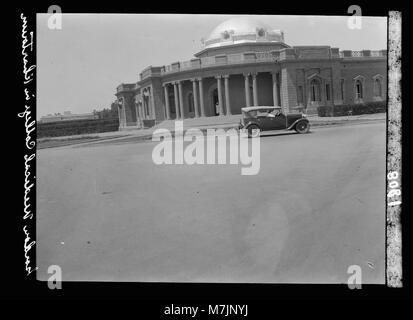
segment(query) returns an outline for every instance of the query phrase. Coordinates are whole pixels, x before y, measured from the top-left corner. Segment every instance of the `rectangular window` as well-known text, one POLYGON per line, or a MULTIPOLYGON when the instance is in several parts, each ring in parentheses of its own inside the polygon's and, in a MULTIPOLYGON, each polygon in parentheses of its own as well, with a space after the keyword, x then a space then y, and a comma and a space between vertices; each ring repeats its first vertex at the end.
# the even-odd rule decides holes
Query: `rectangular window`
POLYGON ((344 101, 344 79, 341 79, 340 84, 340 90, 341 96, 341 100, 344 101))
POLYGON ((361 89, 359 84, 357 84, 356 87, 356 98, 359 99, 360 99, 361 92, 360 88, 361 89))
POLYGON ((329 101, 330 101, 330 84, 326 84, 326 100, 329 101))

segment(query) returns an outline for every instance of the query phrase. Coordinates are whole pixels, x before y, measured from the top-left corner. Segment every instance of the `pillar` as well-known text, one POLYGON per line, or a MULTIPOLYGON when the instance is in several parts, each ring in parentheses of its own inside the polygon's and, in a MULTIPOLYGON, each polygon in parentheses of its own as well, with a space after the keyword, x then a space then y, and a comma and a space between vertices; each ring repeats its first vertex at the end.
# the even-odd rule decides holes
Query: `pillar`
POLYGON ((150 87, 150 104, 151 110, 150 108, 151 112, 150 110, 151 119, 156 119, 155 103, 154 98, 152 87, 150 87))
POLYGON ((246 106, 249 107, 251 106, 250 97, 249 79, 249 74, 244 74, 245 95, 246 101, 246 106))
POLYGON ((280 106, 280 104, 278 100, 278 95, 279 97, 278 90, 277 75, 276 73, 272 73, 272 77, 273 93, 273 105, 276 106, 280 106))
POLYGON ((196 79, 192 79, 193 89, 193 97, 194 101, 195 117, 197 118, 199 117, 198 102, 198 92, 197 88, 196 79))
POLYGON ((200 99, 201 116, 204 117, 205 117, 204 99, 203 88, 202 78, 198 78, 199 83, 200 99))
POLYGON ((225 97, 226 109, 226 113, 227 115, 231 115, 230 99, 229 92, 229 75, 225 75, 224 78, 225 97))
POLYGON ((184 110, 183 95, 182 82, 180 81, 178 81, 179 100, 180 111, 180 115, 183 120, 184 118, 184 110))
POLYGON ((120 99, 122 108, 123 125, 125 127, 127 126, 126 115, 126 106, 125 99, 123 98, 120 99))
POLYGON ((122 109, 121 109, 119 101, 117 103, 118 113, 119 123, 119 127, 123 126, 122 125, 122 119, 121 115, 122 109))
POLYGON ((258 100, 257 83, 257 78, 256 80, 257 75, 255 72, 253 75, 252 73, 253 85, 253 102, 254 106, 258 106, 258 100))
POLYGON ((174 85, 174 91, 175 107, 176 119, 179 119, 180 115, 179 109, 179 105, 178 90, 178 86, 176 82, 172 85, 174 85))
POLYGON ((140 112, 141 118, 141 119, 145 119, 145 115, 144 111, 143 102, 141 101, 140 100, 139 105, 138 107, 140 112))
POLYGON ((136 120, 136 125, 137 127, 139 123, 139 119, 138 106, 136 101, 135 99, 134 107, 135 105, 136 120))
POLYGON ((165 83, 164 88, 165 101, 166 113, 166 117, 169 121, 170 117, 170 109, 169 102, 168 85, 166 84, 165 83))

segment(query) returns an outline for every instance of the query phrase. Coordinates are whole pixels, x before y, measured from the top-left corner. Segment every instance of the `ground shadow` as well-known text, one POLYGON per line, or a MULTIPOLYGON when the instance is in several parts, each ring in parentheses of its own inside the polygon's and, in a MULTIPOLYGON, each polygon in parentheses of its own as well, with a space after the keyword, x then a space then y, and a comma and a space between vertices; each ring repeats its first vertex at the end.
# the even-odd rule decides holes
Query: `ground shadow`
MULTIPOLYGON (((278 136, 276 137, 295 135, 300 135, 300 134, 294 131, 290 131, 286 132, 271 132, 265 133, 265 132, 260 134, 261 139, 262 138, 271 137, 278 136)), ((301 135, 311 134, 314 132, 310 131, 307 133, 301 135)))

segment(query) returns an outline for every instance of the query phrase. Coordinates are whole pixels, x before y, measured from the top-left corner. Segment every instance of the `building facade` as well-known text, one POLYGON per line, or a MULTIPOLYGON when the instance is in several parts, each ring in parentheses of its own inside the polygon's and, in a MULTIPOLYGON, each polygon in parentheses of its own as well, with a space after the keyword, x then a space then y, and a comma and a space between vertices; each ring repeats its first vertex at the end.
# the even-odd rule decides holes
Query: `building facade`
POLYGON ((327 46, 290 46, 284 42, 284 33, 279 30, 272 30, 269 26, 249 18, 233 18, 218 25, 204 42, 202 50, 194 54, 194 58, 189 61, 177 62, 163 66, 149 66, 141 72, 137 83, 121 84, 116 89, 120 128, 150 126, 165 120, 204 117, 223 116, 241 113, 241 107, 261 105, 268 106, 281 106, 285 112, 293 112, 299 109, 310 114, 316 112, 318 106, 353 104, 386 100, 387 50, 374 51, 368 50, 359 51, 341 50, 327 46))

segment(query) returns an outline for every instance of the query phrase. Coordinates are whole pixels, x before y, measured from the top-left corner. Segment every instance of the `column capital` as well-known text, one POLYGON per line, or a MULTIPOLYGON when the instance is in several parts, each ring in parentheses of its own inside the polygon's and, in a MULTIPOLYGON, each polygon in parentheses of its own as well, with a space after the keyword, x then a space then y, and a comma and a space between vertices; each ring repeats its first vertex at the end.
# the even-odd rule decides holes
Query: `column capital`
POLYGON ((243 76, 246 78, 252 74, 249 73, 243 73, 243 76))
POLYGON ((195 78, 200 82, 202 82, 203 78, 201 77, 197 77, 199 78, 195 78))
POLYGON ((229 79, 230 75, 228 74, 226 74, 222 76, 224 79, 229 79))
POLYGON ((196 82, 197 80, 197 78, 193 78, 189 79, 191 82, 196 82))
POLYGON ((258 72, 255 72, 251 73, 252 77, 255 78, 258 74, 258 72))
POLYGON ((219 75, 215 76, 215 79, 221 79, 222 77, 222 75, 219 75))

